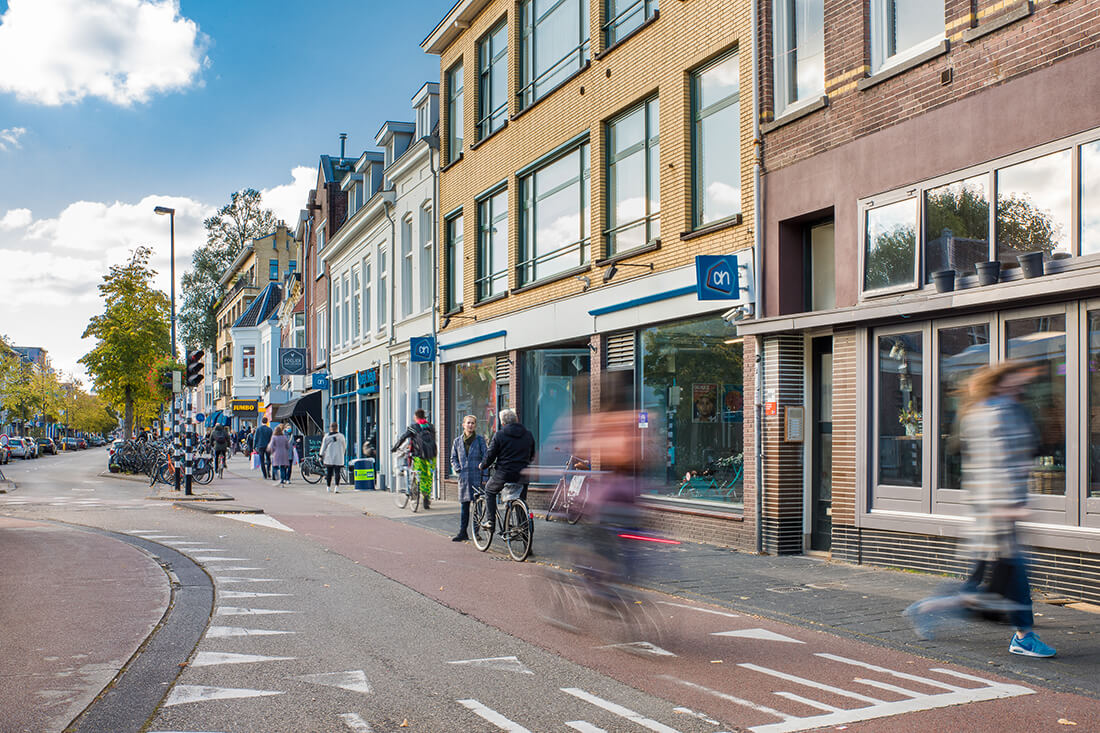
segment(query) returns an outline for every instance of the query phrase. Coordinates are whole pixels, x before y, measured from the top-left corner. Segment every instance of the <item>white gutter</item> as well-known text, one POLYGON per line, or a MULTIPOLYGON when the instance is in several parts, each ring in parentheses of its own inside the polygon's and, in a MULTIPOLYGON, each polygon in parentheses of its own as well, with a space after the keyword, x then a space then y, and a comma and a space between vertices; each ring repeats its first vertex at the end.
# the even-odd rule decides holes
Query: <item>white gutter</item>
MULTIPOLYGON (((758 0, 750 0, 751 24, 752 112, 754 162, 753 167, 754 210, 753 215, 754 277, 754 305, 753 318, 762 318, 763 287, 765 266, 764 257, 764 238, 762 227, 765 199, 761 184, 764 151, 760 123, 760 70, 758 24, 758 0)), ((763 478, 764 447, 763 438, 764 361, 763 356, 763 337, 757 337, 755 380, 756 393, 754 409, 755 475, 756 482, 755 505, 756 551, 759 555, 763 552, 762 524, 764 483, 763 478)))

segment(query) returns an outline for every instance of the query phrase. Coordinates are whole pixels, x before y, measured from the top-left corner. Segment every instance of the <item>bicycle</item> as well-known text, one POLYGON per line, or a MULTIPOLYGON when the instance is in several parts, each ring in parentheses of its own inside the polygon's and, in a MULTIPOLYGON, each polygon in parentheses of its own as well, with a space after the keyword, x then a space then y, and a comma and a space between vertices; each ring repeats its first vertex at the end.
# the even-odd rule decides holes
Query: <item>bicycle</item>
POLYGON ((580 458, 570 455, 568 459, 562 476, 558 481, 552 495, 546 515, 546 520, 551 521, 556 517, 562 517, 570 524, 576 524, 583 515, 589 492, 588 476, 576 474, 577 470, 587 470, 590 466, 590 462, 580 458))
POLYGON ((525 560, 531 552, 533 537, 532 516, 528 506, 521 497, 523 486, 518 483, 506 483, 499 496, 500 502, 496 514, 496 526, 484 527, 483 522, 487 521, 488 511, 487 492, 479 491, 472 508, 473 543, 479 551, 485 552, 491 544, 495 530, 507 544, 509 553, 513 560, 520 562, 525 560))
POLYGON ((404 488, 400 488, 399 481, 394 480, 393 497, 397 507, 403 509, 411 503, 411 510, 414 514, 419 508, 421 494, 419 484, 419 473, 413 469, 410 454, 406 451, 402 451, 400 457, 402 461, 396 472, 396 476, 404 478, 404 488))

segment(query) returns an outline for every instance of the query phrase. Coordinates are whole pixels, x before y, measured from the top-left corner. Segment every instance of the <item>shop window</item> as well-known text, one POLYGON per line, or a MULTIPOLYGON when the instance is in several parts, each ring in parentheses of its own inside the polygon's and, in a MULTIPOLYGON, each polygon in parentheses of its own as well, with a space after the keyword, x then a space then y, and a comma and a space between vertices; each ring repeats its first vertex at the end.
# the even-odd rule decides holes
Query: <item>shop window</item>
POLYGON ((465 416, 472 415, 477 418, 477 432, 488 439, 495 433, 497 424, 497 401, 499 385, 496 375, 496 360, 493 356, 475 361, 455 363, 447 367, 447 434, 453 437, 462 433, 461 425, 465 416))
POLYGON ((448 71, 446 76, 447 96, 447 149, 448 161, 453 162, 462 154, 463 144, 464 106, 463 66, 461 60, 448 71))
POLYGON ((590 408, 590 350, 586 345, 579 348, 557 348, 534 350, 523 353, 520 404, 521 421, 532 433, 536 442, 535 464, 545 466, 564 467, 570 454, 588 458, 587 448, 573 442, 590 408))
POLYGON ((694 224, 698 227, 733 217, 741 213, 740 152, 739 65, 739 53, 731 53, 693 74, 692 98, 694 190, 694 224))
POLYGON ((978 370, 990 364, 990 332, 988 323, 941 328, 937 332, 938 348, 937 413, 938 489, 962 490, 962 458, 961 443, 958 427, 958 419, 967 380, 978 370))
POLYGON ((901 62, 933 47, 945 37, 945 9, 943 0, 871 0, 871 41, 872 73, 901 62))
POLYGON ((931 273, 953 268, 958 276, 976 274, 975 264, 991 260, 989 242, 989 201, 987 191, 987 176, 978 176, 925 191, 924 226, 925 282, 931 282, 931 273))
POLYGON ((521 286, 554 275, 587 262, 590 256, 589 219, 589 145, 585 143, 520 179, 521 215, 520 262, 518 267, 521 286))
POLYGON ((1071 195, 1072 158, 1070 150, 1064 150, 996 171, 996 237, 998 254, 1003 261, 1014 259, 1013 255, 1042 250, 1049 257, 1069 256, 1071 252, 1071 195))
POLYGON ((518 8, 522 24, 520 34, 520 89, 517 94, 522 107, 526 107, 560 85, 587 62, 589 47, 588 18, 588 0, 522 0, 518 8))
POLYGON ((506 292, 508 287, 508 209, 507 190, 502 190, 478 202, 478 227, 477 274, 475 284, 477 302, 506 292))
POLYGON ((917 214, 917 199, 911 198, 867 210, 865 214, 864 258, 864 291, 916 286, 917 259, 916 236, 917 214))
POLYGON ((1005 321, 1005 358, 1026 362, 1039 368, 1041 375, 1026 388, 1024 402, 1037 429, 1039 442, 1030 490, 1035 493, 1065 496, 1066 490, 1066 414, 1067 360, 1066 319, 1065 313, 1005 321))
POLYGON ((608 19, 604 24, 605 39, 604 44, 605 48, 612 46, 638 28, 658 12, 658 0, 606 0, 606 15, 608 19))
POLYGON ((637 106, 607 124, 608 202, 607 256, 645 245, 659 237, 660 221, 660 166, 659 159, 658 100, 653 98, 637 106))
POLYGON ((508 78, 507 21, 503 20, 479 42, 478 51, 479 72, 478 95, 478 106, 479 110, 477 127, 478 139, 483 139, 504 126, 508 114, 507 100, 508 78))
POLYGON ((731 326, 718 316, 651 326, 639 331, 640 389, 639 425, 643 491, 656 496, 678 499, 716 502, 735 507, 743 507, 744 421, 743 342, 735 337, 731 326))
POLYGON ((918 488, 923 486, 923 453, 922 449, 924 425, 923 382, 923 333, 918 331, 878 336, 878 348, 877 411, 878 485, 918 488))
POLYGON ((1088 412, 1087 428, 1088 432, 1088 498, 1100 498, 1100 312, 1093 311, 1088 314, 1087 352, 1088 394, 1087 408, 1088 412))
POLYGON ((1085 255, 1100 252, 1100 140, 1080 146, 1080 254, 1085 255))
POLYGON ((445 268, 445 312, 451 312, 461 307, 463 300, 463 275, 464 259, 463 236, 463 218, 461 213, 449 218, 445 221, 446 245, 445 268))
POLYGON ((774 44, 775 116, 779 117, 790 107, 824 94, 824 0, 774 0, 774 44))

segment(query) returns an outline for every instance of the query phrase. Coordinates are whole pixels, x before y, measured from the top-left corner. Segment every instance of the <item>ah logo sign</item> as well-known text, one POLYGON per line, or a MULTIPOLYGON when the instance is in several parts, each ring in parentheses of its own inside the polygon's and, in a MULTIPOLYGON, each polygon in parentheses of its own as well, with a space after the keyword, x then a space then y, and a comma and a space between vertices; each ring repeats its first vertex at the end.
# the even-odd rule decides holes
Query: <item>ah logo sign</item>
POLYGON ((411 362, 432 362, 435 358, 436 345, 434 337, 415 337, 410 339, 411 362))
POLYGON ((698 300, 736 300, 740 298, 739 273, 736 255, 723 255, 719 256, 704 255, 696 257, 697 281, 698 300))

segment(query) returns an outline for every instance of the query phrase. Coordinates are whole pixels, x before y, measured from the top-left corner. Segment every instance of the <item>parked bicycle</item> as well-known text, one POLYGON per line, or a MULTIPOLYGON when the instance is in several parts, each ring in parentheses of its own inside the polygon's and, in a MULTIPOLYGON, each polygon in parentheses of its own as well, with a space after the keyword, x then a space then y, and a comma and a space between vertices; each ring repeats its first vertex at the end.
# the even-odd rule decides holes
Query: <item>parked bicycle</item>
POLYGON ((575 524, 583 515, 589 493, 589 477, 576 472, 586 470, 591 466, 589 461, 570 455, 566 463, 564 471, 553 492, 546 515, 546 520, 564 519, 570 524, 575 524))
POLYGON ((395 503, 399 509, 411 506, 411 511, 415 513, 419 509, 421 494, 419 483, 419 474, 413 466, 411 454, 408 450, 403 450, 398 453, 399 464, 395 473, 395 480, 392 492, 395 503))
MULTIPOLYGON (((319 453, 311 453, 300 460, 299 465, 301 475, 304 481, 310 484, 316 484, 326 477, 326 467, 322 461, 319 453)), ((349 474, 346 466, 342 466, 340 470, 340 484, 349 484, 349 474)))
POLYGON ((527 504, 521 499, 523 487, 518 483, 505 483, 500 495, 496 513, 496 527, 482 527, 488 516, 488 501, 498 499, 483 491, 478 493, 472 507, 473 544, 483 553, 490 547, 495 531, 507 545, 510 556, 516 561, 524 561, 531 552, 533 537, 532 516, 527 504))

